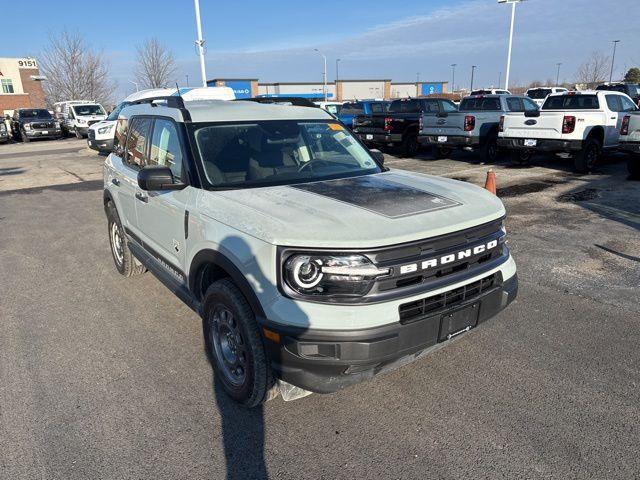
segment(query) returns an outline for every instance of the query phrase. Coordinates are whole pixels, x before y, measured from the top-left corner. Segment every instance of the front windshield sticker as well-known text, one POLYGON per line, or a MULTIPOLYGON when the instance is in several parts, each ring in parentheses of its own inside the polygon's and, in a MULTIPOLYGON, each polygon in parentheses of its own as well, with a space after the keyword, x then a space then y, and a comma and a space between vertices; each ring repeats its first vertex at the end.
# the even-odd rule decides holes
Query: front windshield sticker
POLYGON ((462 204, 450 199, 399 183, 402 180, 392 181, 393 175, 383 174, 385 175, 370 175, 296 185, 289 187, 316 194, 365 209, 390 218, 398 218, 454 207, 462 204))

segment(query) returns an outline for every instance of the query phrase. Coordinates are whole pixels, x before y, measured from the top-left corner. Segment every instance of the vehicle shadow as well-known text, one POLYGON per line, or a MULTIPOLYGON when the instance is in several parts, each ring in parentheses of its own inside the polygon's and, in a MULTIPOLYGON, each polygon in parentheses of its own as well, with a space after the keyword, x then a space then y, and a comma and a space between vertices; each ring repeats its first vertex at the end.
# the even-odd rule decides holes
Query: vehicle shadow
MULTIPOLYGON (((253 408, 247 408, 234 401, 225 391, 220 379, 216 377, 213 358, 207 354, 213 373, 213 384, 215 400, 220 416, 220 426, 226 464, 226 480, 268 479, 269 475, 265 455, 265 435, 264 404, 253 408)), ((242 264, 244 273, 249 271, 253 290, 262 295, 276 287, 261 270, 250 245, 243 238, 231 236, 224 239, 220 244, 220 252, 233 252, 236 260, 242 264)), ((277 367, 283 363, 280 354, 280 345, 272 343, 261 335, 262 341, 265 347, 270 368, 277 367)), ((293 303, 289 313, 290 318, 295 318, 303 332, 308 324, 308 317, 293 303)), ((276 374, 274 373, 270 390, 266 397, 273 399, 278 395, 276 374)), ((203 320, 203 334, 206 335, 203 320)))
POLYGON ((9 167, 5 168, 0 168, 0 176, 13 175, 23 174, 26 170, 20 167, 9 167))

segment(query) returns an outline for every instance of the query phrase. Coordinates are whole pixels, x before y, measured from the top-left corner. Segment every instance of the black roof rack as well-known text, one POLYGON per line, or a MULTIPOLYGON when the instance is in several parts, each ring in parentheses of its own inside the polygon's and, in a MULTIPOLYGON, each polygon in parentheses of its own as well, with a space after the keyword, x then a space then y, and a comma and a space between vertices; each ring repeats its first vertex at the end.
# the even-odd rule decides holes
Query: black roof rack
POLYGON ((159 96, 155 97, 151 97, 133 101, 132 104, 134 105, 145 104, 149 104, 152 106, 157 106, 155 102, 167 102, 162 106, 166 106, 172 108, 176 108, 180 110, 182 114, 185 121, 190 121, 191 119, 190 114, 186 108, 183 98, 180 96, 159 96))
POLYGON ((289 96, 281 96, 279 97, 254 97, 250 98, 236 99, 236 101, 250 101, 258 103, 267 104, 289 104, 293 106, 311 107, 318 108, 320 107, 315 104, 308 99, 303 97, 289 96))

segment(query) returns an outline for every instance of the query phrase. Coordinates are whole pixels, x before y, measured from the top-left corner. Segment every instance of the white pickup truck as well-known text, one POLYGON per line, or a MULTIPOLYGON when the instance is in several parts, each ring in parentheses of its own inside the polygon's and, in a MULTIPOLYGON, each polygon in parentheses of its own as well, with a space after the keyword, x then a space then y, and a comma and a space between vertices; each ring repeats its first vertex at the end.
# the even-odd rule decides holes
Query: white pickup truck
POLYGON ((556 153, 567 153, 573 156, 575 169, 582 174, 592 170, 603 150, 618 148, 621 125, 625 113, 637 110, 636 106, 627 94, 611 91, 585 91, 552 94, 547 97, 540 112, 533 112, 524 116, 507 113, 501 119, 498 142, 499 147, 512 151, 512 160, 516 163, 528 162, 532 154, 537 152, 556 153))
POLYGON ((627 164, 630 176, 634 179, 640 179, 640 111, 636 112, 630 113, 623 117, 622 124, 620 132, 619 149, 630 154, 627 164))

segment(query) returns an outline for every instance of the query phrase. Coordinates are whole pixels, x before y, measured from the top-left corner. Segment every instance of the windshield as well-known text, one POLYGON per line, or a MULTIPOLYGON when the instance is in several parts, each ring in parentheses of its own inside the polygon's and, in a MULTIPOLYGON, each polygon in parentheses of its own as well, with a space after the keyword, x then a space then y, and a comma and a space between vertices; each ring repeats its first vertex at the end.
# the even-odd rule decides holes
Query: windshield
POLYGON ((547 97, 548 95, 552 93, 552 89, 548 89, 538 88, 539 89, 534 89, 528 90, 526 94, 529 98, 536 99, 543 99, 547 97))
POLYGON ((127 106, 131 105, 133 103, 131 102, 121 102, 108 116, 105 120, 113 121, 117 120, 120 112, 127 106))
POLYGON ((74 111, 76 116, 102 115, 106 114, 103 109, 100 105, 96 104, 91 104, 89 105, 75 105, 72 107, 74 111))
POLYGON ((341 105, 331 104, 329 105, 325 105, 324 109, 328 112, 334 115, 337 115, 340 111, 340 109, 341 105))
POLYGON ((544 110, 560 110, 595 109, 599 109, 599 103, 596 95, 557 95, 548 97, 542 108, 544 110))
POLYGON ((237 124, 195 124, 191 127, 195 138, 206 179, 211 187, 224 188, 237 188, 289 184, 347 177, 380 172, 380 168, 368 152, 340 123, 286 120, 282 121, 267 121, 237 124))
POLYGON ((32 118, 49 119, 53 118, 49 112, 45 109, 31 109, 27 110, 20 110, 20 118, 32 118))

